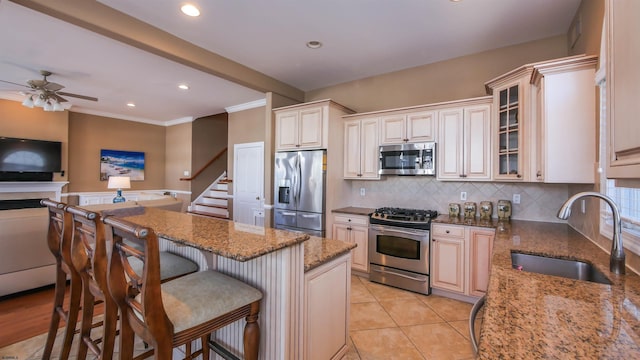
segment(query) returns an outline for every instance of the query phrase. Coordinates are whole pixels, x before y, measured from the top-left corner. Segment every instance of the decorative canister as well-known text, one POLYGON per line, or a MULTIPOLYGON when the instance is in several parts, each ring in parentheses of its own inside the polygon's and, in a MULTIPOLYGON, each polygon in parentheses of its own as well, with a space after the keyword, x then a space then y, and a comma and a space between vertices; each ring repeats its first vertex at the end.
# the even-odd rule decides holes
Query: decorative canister
POLYGON ((457 203, 450 203, 449 206, 449 216, 452 217, 458 217, 460 214, 460 205, 457 203))
POLYGON ((511 214, 512 214, 512 210, 511 201, 507 200, 498 200, 497 205, 497 211, 498 219, 501 220, 510 220, 511 214))
POLYGON ((464 205, 464 217, 467 218, 474 218, 476 217, 476 213, 477 207, 475 202, 465 202, 464 205))
POLYGON ((490 201, 481 201, 480 204, 479 210, 480 214, 480 219, 485 220, 490 220, 492 216, 493 208, 492 202, 490 201))

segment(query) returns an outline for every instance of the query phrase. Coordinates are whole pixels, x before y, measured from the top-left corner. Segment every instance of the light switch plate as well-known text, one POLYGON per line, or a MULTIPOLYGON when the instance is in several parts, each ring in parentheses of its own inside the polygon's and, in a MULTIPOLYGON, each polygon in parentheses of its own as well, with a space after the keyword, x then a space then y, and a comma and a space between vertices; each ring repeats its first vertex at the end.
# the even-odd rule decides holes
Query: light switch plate
POLYGON ((464 192, 464 191, 460 193, 460 200, 462 201, 466 201, 467 199, 467 192, 464 192))
POLYGON ((366 193, 365 188, 360 188, 360 196, 364 197, 366 193))

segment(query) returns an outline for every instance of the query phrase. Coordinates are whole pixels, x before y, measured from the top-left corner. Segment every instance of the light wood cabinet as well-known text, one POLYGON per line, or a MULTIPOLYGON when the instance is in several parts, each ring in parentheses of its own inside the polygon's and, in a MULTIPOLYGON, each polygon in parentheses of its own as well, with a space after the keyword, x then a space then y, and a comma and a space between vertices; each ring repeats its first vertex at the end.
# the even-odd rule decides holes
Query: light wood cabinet
POLYGON ((595 183, 595 168, 597 147, 596 142, 596 118, 595 105, 596 91, 594 81, 597 56, 576 56, 535 65, 531 80, 534 88, 535 114, 535 129, 531 136, 535 138, 535 151, 532 151, 532 181, 551 183, 595 183))
POLYGON ((486 98, 486 104, 439 110, 438 127, 439 131, 438 166, 437 176, 438 180, 472 180, 476 181, 491 180, 491 111, 490 98, 486 98))
POLYGON ((321 106, 311 107, 280 112, 276 112, 276 150, 315 149, 326 148, 325 134, 326 122, 325 116, 326 110, 321 106))
POLYGON ((379 122, 378 118, 366 118, 362 119, 353 119, 345 121, 344 126, 345 137, 344 152, 344 179, 379 179, 378 169, 379 167, 378 144, 379 122))
POLYGON ((529 81, 532 70, 529 64, 490 81, 485 84, 488 91, 493 94, 494 104, 493 137, 494 135, 493 176, 494 180, 520 181, 527 180, 529 155, 527 147, 530 143, 524 139, 529 135, 527 131, 531 121, 528 106, 530 106, 530 91, 529 81))
MULTIPOLYGON (((464 230, 461 237, 453 233, 444 234, 435 232, 439 227, 434 225, 432 228, 432 257, 431 282, 432 287, 464 294, 465 286, 465 243, 464 230)), ((450 232, 450 229, 444 229, 443 232, 450 232)))
POLYGON ((489 276, 490 262, 495 230, 486 228, 480 228, 457 225, 439 224, 432 224, 431 231, 432 244, 431 263, 431 287, 463 295, 474 296, 482 296, 486 291, 489 276))
POLYGON ((350 281, 351 273, 349 267, 349 253, 305 273, 304 316, 304 359, 311 360, 341 359, 346 353, 348 349, 348 338, 350 302, 350 281))
POLYGON ((337 214, 333 216, 333 239, 357 244, 356 248, 352 250, 352 269, 368 274, 369 263, 368 258, 368 227, 369 221, 367 216, 363 216, 343 214, 337 214))
POLYGON ((637 117, 640 112, 640 102, 637 97, 640 92, 640 68, 637 63, 640 58, 640 23, 637 18, 640 13, 640 3, 636 0, 607 0, 606 5, 606 17, 605 21, 606 37, 606 73, 606 101, 608 133, 608 158, 606 174, 608 178, 623 179, 640 179, 640 122, 637 117))
POLYGON ((419 111, 421 112, 402 113, 386 115, 381 118, 381 135, 380 144, 398 144, 412 142, 426 142, 435 141, 436 119, 436 112, 432 111, 419 111))
POLYGON ((495 235, 495 230, 489 230, 481 228, 470 228, 468 237, 469 243, 469 286, 468 291, 469 295, 477 296, 481 296, 485 294, 488 286, 492 250, 493 246, 493 242, 495 235))

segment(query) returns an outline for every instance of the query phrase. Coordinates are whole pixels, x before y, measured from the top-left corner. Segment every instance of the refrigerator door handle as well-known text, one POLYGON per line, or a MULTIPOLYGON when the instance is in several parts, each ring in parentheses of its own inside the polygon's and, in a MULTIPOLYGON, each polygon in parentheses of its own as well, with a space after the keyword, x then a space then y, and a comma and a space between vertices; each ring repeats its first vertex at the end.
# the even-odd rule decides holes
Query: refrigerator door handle
POLYGON ((319 214, 311 215, 306 214, 302 214, 301 217, 306 218, 314 218, 319 216, 319 214))
POLYGON ((281 215, 286 216, 294 216, 297 214, 294 212, 281 212, 281 215))
POLYGON ((296 157, 297 159, 296 170, 295 168, 296 173, 296 177, 297 181, 296 186, 297 190, 296 191, 296 208, 298 209, 302 187, 302 158, 301 160, 302 155, 298 152, 296 157))

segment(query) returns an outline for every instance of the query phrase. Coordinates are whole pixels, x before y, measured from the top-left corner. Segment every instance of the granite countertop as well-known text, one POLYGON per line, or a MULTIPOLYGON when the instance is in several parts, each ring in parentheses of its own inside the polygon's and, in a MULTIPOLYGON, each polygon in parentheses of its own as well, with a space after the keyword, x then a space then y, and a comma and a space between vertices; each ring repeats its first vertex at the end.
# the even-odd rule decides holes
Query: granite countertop
POLYGON ((481 219, 478 217, 473 218, 455 217, 451 217, 447 215, 440 215, 434 219, 432 219, 432 223, 439 223, 453 225, 459 225, 479 227, 497 228, 500 222, 496 218, 488 219, 481 219))
POLYGON ((343 241, 318 237, 310 236, 310 239, 304 243, 305 250, 304 271, 306 272, 315 268, 325 263, 350 251, 357 246, 355 243, 348 243, 343 241))
POLYGON ((334 209, 333 208, 332 213, 341 213, 354 215, 358 215, 367 216, 374 212, 376 210, 372 208, 352 207, 343 207, 345 208, 334 209))
POLYGON ((242 262, 250 260, 271 252, 306 241, 310 238, 308 234, 259 227, 237 223, 230 221, 147 207, 130 208, 104 211, 103 214, 110 214, 121 217, 134 223, 153 229, 157 235, 175 242, 193 247, 242 262))
POLYGON ((577 359, 606 358, 627 359, 640 357, 640 277, 627 269, 627 275, 617 275, 609 272, 609 255, 583 236, 565 224, 521 221, 512 220, 496 230, 489 282, 479 343, 479 359, 533 359, 548 358, 577 359), (612 284, 608 285, 520 271, 511 268, 511 251, 581 260, 591 263, 611 280, 612 284))

